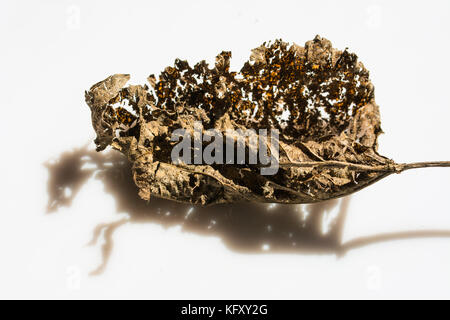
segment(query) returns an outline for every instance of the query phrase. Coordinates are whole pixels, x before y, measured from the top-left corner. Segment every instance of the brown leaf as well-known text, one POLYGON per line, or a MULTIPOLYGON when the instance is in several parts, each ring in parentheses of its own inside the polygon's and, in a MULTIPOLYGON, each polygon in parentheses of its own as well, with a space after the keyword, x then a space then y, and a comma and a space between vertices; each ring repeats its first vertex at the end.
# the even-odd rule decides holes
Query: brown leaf
MULTIPOLYGON (((254 49, 239 73, 229 71, 231 53, 225 51, 217 56, 215 66, 211 70, 204 60, 192 67, 185 61, 177 59, 173 67, 166 67, 157 80, 153 75, 148 77, 149 85, 124 87, 130 75, 116 74, 94 85, 86 94, 86 101, 91 109, 93 126, 97 134, 95 142, 99 151, 110 145, 126 155, 133 164, 133 177, 142 198, 148 200, 151 196, 204 205, 242 201, 289 203, 312 203, 347 195, 363 188, 391 174, 418 167, 449 166, 449 162, 399 164, 377 153, 377 138, 381 131, 379 110, 374 97, 374 88, 369 79, 369 73, 354 53, 333 49, 330 41, 317 36, 302 47, 277 40, 254 49), (176 143, 170 139, 176 129, 184 128, 194 136, 194 123, 201 120, 203 134, 214 127, 226 139, 236 140, 236 136, 226 131, 232 129, 277 129, 279 133, 279 170, 273 175, 262 175, 258 164, 230 164, 224 163, 200 164, 172 163, 171 152, 176 143)), ((248 138, 245 143, 247 157, 256 150, 248 138)), ((263 144, 273 147, 267 138, 263 144)))

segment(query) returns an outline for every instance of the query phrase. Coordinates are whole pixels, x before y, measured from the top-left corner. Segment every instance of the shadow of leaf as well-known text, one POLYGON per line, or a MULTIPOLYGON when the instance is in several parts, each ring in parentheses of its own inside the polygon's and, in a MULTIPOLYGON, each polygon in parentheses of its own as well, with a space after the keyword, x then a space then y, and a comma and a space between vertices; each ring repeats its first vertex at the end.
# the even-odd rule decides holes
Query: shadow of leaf
POLYGON ((105 192, 112 195, 115 200, 117 213, 127 213, 129 218, 107 224, 100 224, 95 228, 90 245, 95 245, 102 234, 105 240, 102 249, 102 264, 90 274, 97 275, 104 271, 113 248, 113 234, 116 229, 126 223, 156 223, 166 227, 181 225, 183 230, 199 234, 219 236, 229 249, 243 253, 274 253, 287 252, 309 254, 334 254, 341 256, 349 250, 380 242, 392 240, 425 237, 450 237, 450 231, 429 230, 377 235, 355 239, 342 244, 342 237, 346 215, 349 205, 350 197, 306 205, 274 205, 247 203, 228 204, 209 207, 196 206, 155 198, 148 202, 139 198, 137 188, 132 179, 130 162, 121 154, 114 151, 98 153, 86 146, 62 153, 56 161, 48 161, 45 165, 49 172, 48 189, 48 212, 53 212, 64 206, 69 206, 83 185, 92 177, 103 182, 105 192), (334 213, 331 219, 323 219, 334 213))

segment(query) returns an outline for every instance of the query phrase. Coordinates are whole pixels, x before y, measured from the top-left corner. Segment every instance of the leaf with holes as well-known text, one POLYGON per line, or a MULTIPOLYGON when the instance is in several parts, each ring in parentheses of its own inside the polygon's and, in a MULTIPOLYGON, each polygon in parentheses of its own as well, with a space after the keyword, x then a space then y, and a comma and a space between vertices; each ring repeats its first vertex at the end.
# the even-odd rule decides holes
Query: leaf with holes
POLYGON ((98 152, 109 146, 125 154, 133 165, 133 177, 142 198, 148 200, 153 196, 184 202, 205 205, 243 201, 286 203, 313 203, 347 195, 366 187, 389 175, 413 168, 450 166, 450 162, 436 162, 399 164, 377 153, 377 138, 381 132, 379 109, 375 101, 374 88, 369 79, 369 73, 354 53, 334 49, 328 40, 317 36, 303 47, 277 40, 272 43, 265 43, 252 51, 250 58, 239 72, 230 71, 231 52, 222 52, 217 56, 213 69, 203 60, 192 67, 185 61, 177 59, 172 67, 167 67, 157 79, 154 75, 148 77, 148 85, 126 85, 130 75, 116 74, 92 86, 86 94, 86 101, 92 111, 92 123, 97 135, 96 142, 98 152), (262 174, 262 168, 268 165, 249 161, 235 161, 239 140, 243 146, 244 160, 248 160, 264 146, 270 159, 275 159, 276 171, 271 174, 262 174), (189 148, 183 151, 184 161, 173 162, 173 151, 178 142, 172 137, 181 128, 189 139, 189 148), (212 140, 216 144, 212 156, 219 161, 208 163, 195 161, 195 153, 206 149, 212 140), (253 132, 256 140, 248 135, 241 139, 235 132, 253 132), (261 135, 268 130, 276 132, 276 136, 261 135), (217 150, 226 150, 221 159, 217 150), (218 135, 204 139, 212 132, 218 135))

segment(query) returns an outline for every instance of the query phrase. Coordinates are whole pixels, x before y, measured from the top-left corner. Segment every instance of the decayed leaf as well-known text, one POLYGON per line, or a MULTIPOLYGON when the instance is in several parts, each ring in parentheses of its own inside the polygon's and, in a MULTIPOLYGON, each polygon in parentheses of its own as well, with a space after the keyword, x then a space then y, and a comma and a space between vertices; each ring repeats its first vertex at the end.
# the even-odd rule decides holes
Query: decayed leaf
MULTIPOLYGON (((250 59, 238 73, 229 71, 231 52, 223 52, 216 57, 215 67, 211 68, 203 60, 192 67, 185 61, 177 59, 172 67, 167 67, 156 80, 154 74, 148 77, 149 86, 124 86, 130 77, 125 74, 116 74, 94 85, 86 94, 86 101, 91 109, 93 126, 97 134, 96 142, 98 152, 110 145, 126 155, 133 164, 133 177, 142 198, 148 200, 152 196, 204 205, 242 201, 289 203, 312 203, 347 195, 363 188, 391 174, 414 168, 432 166, 449 166, 449 162, 398 164, 377 153, 377 138, 381 131, 379 110, 374 98, 374 88, 369 79, 369 73, 353 53, 332 48, 331 42, 317 35, 314 40, 306 42, 305 47, 290 45, 280 40, 263 45, 253 50, 250 59), (188 165, 184 163, 174 164, 171 160, 171 151, 175 144, 170 138, 175 129, 184 128, 193 134, 195 121, 202 121, 204 131, 213 128, 222 133, 224 137, 234 139, 227 130, 276 128, 279 132, 279 171, 273 175, 261 175, 259 165, 213 164, 188 165)), ((248 141, 247 152, 254 147, 248 141)))

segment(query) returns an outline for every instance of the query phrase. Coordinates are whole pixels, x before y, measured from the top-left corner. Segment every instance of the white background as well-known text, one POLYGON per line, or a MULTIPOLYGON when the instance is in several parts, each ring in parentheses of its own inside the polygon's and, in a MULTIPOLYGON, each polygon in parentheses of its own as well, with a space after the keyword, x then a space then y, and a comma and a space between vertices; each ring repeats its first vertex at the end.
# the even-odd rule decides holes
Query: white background
MULTIPOLYGON (((254 298, 450 298, 450 214, 448 206, 450 169, 423 169, 392 176, 352 196, 343 226, 343 242, 374 236, 366 245, 358 245, 339 256, 334 248, 303 250, 301 242, 289 250, 288 245, 270 246, 271 232, 285 233, 290 229, 267 231, 267 242, 252 242, 254 234, 245 228, 234 233, 216 226, 210 228, 190 222, 189 227, 181 226, 182 218, 169 223, 150 217, 139 219, 133 216, 132 204, 119 202, 100 178, 80 179, 75 162, 84 151, 70 152, 86 145, 92 150, 95 135, 91 127, 89 109, 84 102, 84 92, 93 84, 115 73, 131 73, 133 83, 143 83, 150 73, 157 74, 179 57, 193 64, 203 59, 211 62, 221 50, 232 50, 232 69, 239 70, 253 48, 265 41, 279 38, 302 45, 317 34, 330 39, 335 47, 355 52, 371 73, 381 111, 384 134, 379 138, 380 153, 400 162, 450 160, 449 127, 450 108, 448 98, 450 1, 269 1, 19 1, 3 0, 0 4, 0 71, 2 138, 1 149, 0 298, 221 298, 225 299, 254 298), (95 246, 85 246, 97 225, 127 218, 132 219, 112 232, 110 258, 102 273, 95 277, 88 274, 102 263, 102 240, 95 246), (60 179, 67 195, 78 191, 71 202, 48 215, 49 190, 55 190, 60 179), (66 168, 62 177, 45 166, 51 160, 66 168), (251 243, 250 248, 241 248, 242 243, 251 243)), ((291 209, 276 207, 267 219, 276 223, 291 209)), ((242 211, 243 220, 250 213, 242 211)), ((149 210, 156 209, 150 201, 149 210)), ((197 208, 190 215, 195 218, 197 208)))

